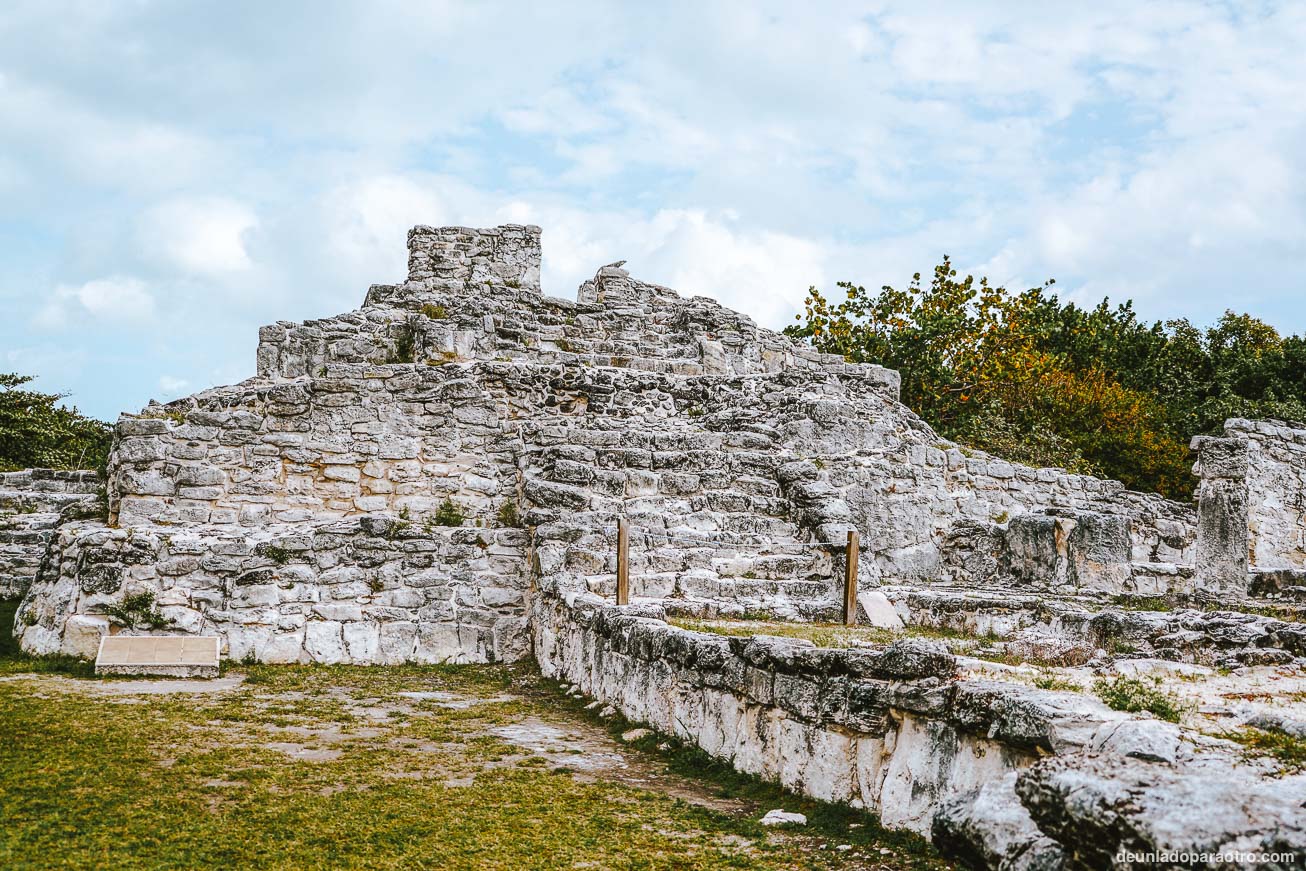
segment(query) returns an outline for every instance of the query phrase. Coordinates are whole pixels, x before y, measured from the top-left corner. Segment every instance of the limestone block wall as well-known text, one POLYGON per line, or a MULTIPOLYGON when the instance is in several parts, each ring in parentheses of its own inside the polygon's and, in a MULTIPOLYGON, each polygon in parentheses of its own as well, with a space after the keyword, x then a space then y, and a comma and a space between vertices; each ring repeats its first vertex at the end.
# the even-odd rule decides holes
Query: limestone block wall
POLYGON ((1196 517, 1192 507, 1154 495, 1127 491, 1120 483, 1053 469, 1034 469, 962 448, 941 438, 901 405, 888 415, 856 402, 829 402, 801 424, 803 450, 822 464, 821 478, 831 497, 840 501, 847 520, 859 527, 873 558, 867 566, 887 581, 952 579, 964 582, 1014 581, 1035 588, 1075 587, 1116 592, 1182 586, 1195 555, 1196 517))
POLYGON ((258 525, 267 522, 308 522, 386 510, 425 513, 452 497, 471 517, 488 517, 515 495, 514 444, 490 392, 459 367, 341 365, 333 365, 325 376, 289 383, 251 381, 234 387, 212 390, 120 422, 110 461, 110 505, 112 518, 123 527, 145 523, 258 525))
POLYGON ((101 524, 78 522, 65 525, 39 580, 43 595, 25 598, 18 611, 16 630, 25 651, 94 657, 100 635, 117 632, 159 631, 169 634, 217 634, 223 638, 222 655, 235 660, 373 664, 408 662, 513 661, 529 654, 526 630, 529 581, 527 536, 524 530, 423 526, 390 517, 366 516, 311 526, 165 528, 151 527, 106 528, 101 524), (104 614, 104 607, 143 593, 151 594, 157 617, 151 625, 147 609, 132 617, 132 626, 104 614))
POLYGON ((1248 557, 1251 567, 1257 570, 1293 569, 1306 571, 1306 426, 1270 421, 1252 421, 1236 419, 1226 422, 1226 434, 1235 434, 1246 438, 1248 446, 1248 557))
MULTIPOLYGON (((42 469, 30 469, 21 471, 0 473, 0 599, 19 598, 29 588, 56 528, 68 516, 96 511, 100 484, 95 472, 42 469)), ((8 631, 9 627, 0 627, 0 631, 8 631)))
POLYGON ((936 804, 1033 762, 1040 754, 1084 743, 1097 725, 1121 716, 1094 702, 1085 702, 1085 711, 1061 719, 1048 715, 1058 704, 1052 693, 1040 698, 1050 709, 1014 704, 1021 687, 952 681, 956 663, 947 652, 920 642, 903 642, 882 652, 821 649, 790 639, 728 638, 676 629, 647 610, 616 608, 584 594, 557 596, 544 593, 534 606, 535 656, 544 674, 576 684, 584 693, 615 707, 626 716, 700 747, 736 768, 825 801, 847 801, 879 814, 885 825, 928 833, 936 804))
POLYGON ((1198 437, 1192 442, 1199 455, 1195 470, 1200 478, 1198 493, 1200 522, 1198 540, 1199 579, 1203 589, 1216 593, 1227 591, 1246 593, 1250 577, 1257 579, 1256 585, 1272 589, 1301 585, 1306 577, 1306 427, 1281 422, 1229 419, 1222 437, 1198 437))

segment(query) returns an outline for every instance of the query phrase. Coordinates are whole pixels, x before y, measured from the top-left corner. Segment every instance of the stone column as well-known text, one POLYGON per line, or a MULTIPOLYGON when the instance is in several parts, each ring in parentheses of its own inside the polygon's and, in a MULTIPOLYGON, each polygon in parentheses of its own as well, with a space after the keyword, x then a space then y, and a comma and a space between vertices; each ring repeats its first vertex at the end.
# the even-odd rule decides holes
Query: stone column
POLYGON ((1248 508, 1247 499, 1248 443, 1246 439, 1233 437, 1196 437, 1191 442, 1199 457, 1193 471, 1201 478, 1198 487, 1198 521, 1196 559, 1196 590, 1199 594, 1246 593, 1248 586, 1248 508))

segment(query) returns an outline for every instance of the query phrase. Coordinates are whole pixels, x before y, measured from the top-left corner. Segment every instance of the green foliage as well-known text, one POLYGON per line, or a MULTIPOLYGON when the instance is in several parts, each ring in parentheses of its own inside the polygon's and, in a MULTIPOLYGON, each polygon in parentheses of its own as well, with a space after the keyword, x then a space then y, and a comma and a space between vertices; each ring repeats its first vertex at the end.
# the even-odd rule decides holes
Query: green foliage
POLYGON ((103 468, 111 445, 112 430, 108 424, 82 415, 75 409, 57 405, 67 394, 50 394, 21 388, 33 380, 31 376, 0 373, 0 471, 37 467, 68 469, 103 468))
POLYGON ((436 304, 426 303, 421 306, 420 310, 423 315, 429 319, 436 320, 447 319, 447 311, 445 306, 436 304))
POLYGON ((435 514, 431 516, 430 521, 434 526, 455 527, 462 526, 465 519, 465 515, 459 506, 447 497, 440 505, 435 514))
POLYGON ((391 326, 390 333, 394 343, 391 351, 384 361, 389 364, 399 364, 414 363, 417 356, 417 347, 420 334, 420 325, 416 316, 411 316, 406 319, 391 326))
POLYGON ((1037 688, 1050 691, 1080 692, 1083 690, 1078 683, 1072 680, 1065 678, 1050 670, 1044 670, 1033 679, 1033 685, 1037 688))
POLYGON ((293 556, 292 552, 285 548, 275 545, 268 544, 258 547, 258 552, 269 559, 278 566, 287 564, 293 556))
POLYGON ((1275 730, 1248 727, 1243 729, 1224 733, 1221 737, 1237 742, 1245 748, 1248 756, 1271 756, 1279 762, 1284 773, 1295 773, 1306 770, 1306 738, 1275 730))
POLYGON ((159 629, 168 625, 170 621, 155 608, 155 597, 152 591, 126 595, 120 602, 103 606, 104 614, 116 622, 131 629, 144 628, 159 629))
POLYGON ((1139 678, 1122 677, 1097 679, 1092 686, 1092 691, 1109 707, 1115 710, 1133 713, 1147 711, 1166 721, 1177 723, 1190 707, 1172 693, 1161 689, 1159 678, 1147 683, 1139 678))
POLYGON ((1173 603, 1166 596, 1149 596, 1129 594, 1119 594, 1112 597, 1111 604, 1124 610, 1139 611, 1167 612, 1173 610, 1173 603))
POLYGON ((902 377, 902 399, 947 437, 1022 463, 1107 475, 1137 489, 1155 490, 1173 498, 1189 499, 1194 484, 1187 444, 1192 435, 1217 431, 1230 416, 1306 420, 1306 337, 1281 337, 1272 327, 1248 315, 1228 312, 1213 326, 1202 331, 1184 319, 1149 324, 1138 320, 1130 302, 1112 307, 1107 299, 1091 309, 1060 301, 1051 291, 1052 282, 1019 293, 988 285, 987 279, 961 278, 945 256, 926 287, 918 273, 904 291, 886 285, 877 294, 845 281, 839 284, 846 298, 836 305, 812 287, 799 323, 785 332, 855 362, 875 362, 898 370, 902 377))
POLYGON ((510 528, 521 528, 523 524, 521 517, 519 508, 516 502, 510 499, 504 502, 497 511, 497 521, 501 527, 510 528))

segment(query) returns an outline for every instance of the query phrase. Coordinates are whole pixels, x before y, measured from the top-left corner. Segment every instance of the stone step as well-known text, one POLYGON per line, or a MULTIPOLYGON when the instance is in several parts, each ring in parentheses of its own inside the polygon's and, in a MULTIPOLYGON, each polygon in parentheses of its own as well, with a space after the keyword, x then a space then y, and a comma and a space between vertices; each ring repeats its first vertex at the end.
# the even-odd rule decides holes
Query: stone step
POLYGON ((0 542, 16 540, 23 540, 28 534, 51 530, 59 525, 61 514, 57 512, 34 512, 9 515, 0 514, 0 542))
POLYGON ((0 514, 11 513, 27 513, 52 510, 56 511, 70 504, 96 498, 96 493, 70 492, 37 492, 28 490, 0 489, 0 514))

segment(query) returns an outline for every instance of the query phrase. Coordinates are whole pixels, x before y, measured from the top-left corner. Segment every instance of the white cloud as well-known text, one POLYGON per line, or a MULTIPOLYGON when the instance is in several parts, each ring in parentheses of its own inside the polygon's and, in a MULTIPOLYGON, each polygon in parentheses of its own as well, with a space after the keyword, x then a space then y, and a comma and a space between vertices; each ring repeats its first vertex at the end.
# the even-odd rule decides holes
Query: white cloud
POLYGON ((205 276, 245 270, 252 265, 246 246, 247 235, 259 226, 259 222, 253 211, 241 203, 218 196, 170 200, 150 208, 140 219, 137 235, 142 250, 158 261, 186 274, 205 276))
POLYGON ((163 375, 158 380, 158 388, 164 395, 169 397, 180 396, 189 385, 189 380, 168 375, 163 375))
POLYGON ((54 330, 72 326, 74 321, 85 320, 95 323, 138 323, 150 320, 155 312, 154 299, 145 283, 138 279, 129 277, 111 277, 92 280, 77 286, 59 285, 35 315, 34 322, 38 327, 54 330))

